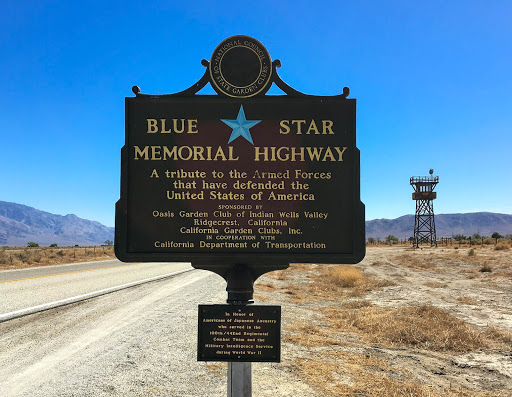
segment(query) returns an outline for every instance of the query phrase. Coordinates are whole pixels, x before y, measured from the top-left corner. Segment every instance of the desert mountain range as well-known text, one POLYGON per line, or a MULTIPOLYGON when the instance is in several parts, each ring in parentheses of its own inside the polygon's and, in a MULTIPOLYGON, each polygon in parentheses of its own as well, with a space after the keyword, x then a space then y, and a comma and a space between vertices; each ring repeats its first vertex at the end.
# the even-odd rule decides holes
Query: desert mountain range
MULTIPOLYGON (((55 243, 59 245, 97 245, 102 244, 107 240, 114 241, 114 228, 105 226, 98 222, 80 218, 72 214, 64 215, 58 215, 36 209, 22 204, 0 201, 0 245, 25 246, 31 241, 44 245, 55 243)), ((497 232, 503 235, 512 234, 512 215, 487 212, 480 212, 476 213, 440 214, 435 216, 437 237, 450 237, 457 234, 471 235, 475 233, 485 236, 491 236, 492 233, 497 232)), ((378 219, 366 221, 366 238, 370 237, 383 239, 390 234, 400 239, 406 239, 413 235, 414 221, 414 215, 407 215, 394 219, 378 219)))
MULTIPOLYGON (((444 237, 451 237, 458 234, 462 234, 466 236, 470 236, 476 233, 489 238, 495 231, 503 235, 512 234, 512 215, 487 212, 477 212, 475 213, 440 214, 434 216, 437 238, 444 237)), ((400 239, 407 239, 413 235, 414 225, 414 215, 406 215, 395 219, 379 219, 366 221, 366 238, 370 237, 383 239, 389 235, 393 235, 400 239)))
POLYGON ((26 246, 28 242, 34 242, 42 246, 55 243, 59 245, 97 245, 102 244, 107 240, 114 241, 114 228, 105 226, 98 222, 80 218, 73 214, 63 216, 42 211, 22 204, 0 201, 0 245, 19 246, 26 246))

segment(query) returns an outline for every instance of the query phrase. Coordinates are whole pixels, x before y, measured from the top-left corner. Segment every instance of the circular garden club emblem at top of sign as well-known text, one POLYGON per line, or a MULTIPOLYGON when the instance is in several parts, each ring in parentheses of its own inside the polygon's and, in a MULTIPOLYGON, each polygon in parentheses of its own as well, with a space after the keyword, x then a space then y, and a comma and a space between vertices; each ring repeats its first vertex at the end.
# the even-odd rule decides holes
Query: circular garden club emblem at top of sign
POLYGON ((243 98, 251 97, 265 94, 271 86, 271 80, 272 66, 270 56, 265 47, 257 40, 248 36, 239 35, 230 37, 219 44, 212 54, 211 61, 209 67, 213 87, 218 94, 225 95, 232 97, 243 98))

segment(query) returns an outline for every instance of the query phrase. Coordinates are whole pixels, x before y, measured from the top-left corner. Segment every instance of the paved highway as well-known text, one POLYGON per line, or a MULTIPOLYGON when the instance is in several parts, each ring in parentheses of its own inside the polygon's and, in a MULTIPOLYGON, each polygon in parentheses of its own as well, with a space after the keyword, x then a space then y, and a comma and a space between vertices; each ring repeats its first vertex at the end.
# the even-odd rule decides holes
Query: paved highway
POLYGON ((105 261, 80 263, 14 270, 0 271, 0 315, 18 310, 85 294, 119 285, 191 268, 190 263, 123 263, 117 260, 109 260, 105 261))
MULTIPOLYGON (((207 271, 194 270, 176 276, 144 284, 92 299, 0 323, 0 397, 105 396, 144 396, 199 397, 225 394, 225 377, 211 373, 205 365, 196 361, 197 325, 197 305, 201 303, 222 303, 226 300, 225 283, 219 276, 207 271)), ((58 297, 51 287, 64 291, 67 284, 68 295, 132 279, 169 271, 185 265, 157 264, 130 265, 51 276, 0 284, 3 290, 0 295, 4 301, 6 287, 17 286, 25 304, 16 303, 16 294, 7 296, 9 309, 58 297), (37 291, 31 299, 21 286, 37 291), (72 286, 75 281, 81 286, 72 286), (36 282, 42 284, 34 288, 36 282)))
POLYGON ((116 259, 108 260, 66 264, 47 266, 34 267, 14 270, 0 270, 0 282, 20 279, 41 277, 50 275, 67 273, 80 271, 101 269, 110 268, 126 265, 130 265, 131 264, 123 263, 116 259))

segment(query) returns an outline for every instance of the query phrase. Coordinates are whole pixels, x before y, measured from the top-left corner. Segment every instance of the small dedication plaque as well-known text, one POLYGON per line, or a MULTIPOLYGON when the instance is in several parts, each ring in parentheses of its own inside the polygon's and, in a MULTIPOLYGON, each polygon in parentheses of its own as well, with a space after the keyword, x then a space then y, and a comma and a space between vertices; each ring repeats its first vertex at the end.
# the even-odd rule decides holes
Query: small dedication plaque
POLYGON ((280 362, 280 341, 281 307, 269 305, 262 306, 254 305, 199 305, 199 312, 198 321, 199 325, 198 338, 198 361, 261 362, 280 362))

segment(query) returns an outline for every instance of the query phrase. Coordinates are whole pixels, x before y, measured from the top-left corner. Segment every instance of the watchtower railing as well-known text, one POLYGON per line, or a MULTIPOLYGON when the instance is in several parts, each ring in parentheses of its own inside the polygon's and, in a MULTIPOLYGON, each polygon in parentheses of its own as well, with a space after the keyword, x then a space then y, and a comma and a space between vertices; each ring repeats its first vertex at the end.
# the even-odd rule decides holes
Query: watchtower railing
POLYGON ((418 176, 419 177, 414 176, 410 178, 410 184, 412 185, 418 183, 436 183, 436 185, 439 181, 439 176, 432 177, 418 176))

